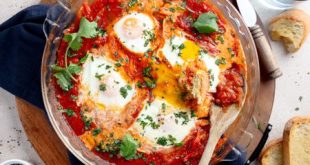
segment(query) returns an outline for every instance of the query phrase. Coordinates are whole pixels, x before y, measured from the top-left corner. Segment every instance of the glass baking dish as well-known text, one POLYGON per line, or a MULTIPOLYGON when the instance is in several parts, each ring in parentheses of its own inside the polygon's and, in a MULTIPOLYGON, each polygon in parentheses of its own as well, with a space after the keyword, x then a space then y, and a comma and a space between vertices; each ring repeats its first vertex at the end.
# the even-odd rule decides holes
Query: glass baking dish
MULTIPOLYGON (((75 134, 60 111, 57 111, 58 102, 57 102, 53 85, 51 81, 52 72, 49 66, 56 62, 56 53, 63 35, 63 31, 73 22, 76 12, 82 4, 82 0, 58 0, 56 4, 49 10, 48 14, 43 26, 47 40, 42 60, 41 77, 41 83, 44 102, 51 124, 59 137, 65 145, 79 160, 85 164, 108 164, 108 162, 100 158, 90 151, 89 151, 75 134)), ((253 114, 259 87, 260 78, 258 58, 255 45, 250 33, 243 21, 241 17, 236 10, 228 0, 210 0, 214 5, 222 11, 224 16, 234 27, 241 41, 246 58, 247 66, 247 93, 244 105, 236 120, 227 130, 224 135, 228 140, 220 149, 214 152, 216 156, 212 160, 211 164, 214 164, 220 161, 226 156, 228 152, 233 151, 237 157, 240 153, 236 148, 241 148, 245 151, 252 141, 253 136, 245 130, 247 127, 251 119, 253 114)))

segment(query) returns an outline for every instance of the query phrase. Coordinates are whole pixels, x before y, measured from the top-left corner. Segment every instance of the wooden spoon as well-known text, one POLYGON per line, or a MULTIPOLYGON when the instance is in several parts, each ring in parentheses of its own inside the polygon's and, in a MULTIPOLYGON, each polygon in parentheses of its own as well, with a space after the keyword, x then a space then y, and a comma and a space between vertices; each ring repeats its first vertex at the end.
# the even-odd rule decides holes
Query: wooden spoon
POLYGON ((205 165, 209 164, 216 146, 219 140, 224 133, 228 128, 235 120, 239 114, 240 110, 236 105, 232 105, 225 111, 220 107, 216 106, 212 106, 211 110, 210 115, 211 128, 210 129, 208 142, 206 146, 200 161, 198 165, 205 165))

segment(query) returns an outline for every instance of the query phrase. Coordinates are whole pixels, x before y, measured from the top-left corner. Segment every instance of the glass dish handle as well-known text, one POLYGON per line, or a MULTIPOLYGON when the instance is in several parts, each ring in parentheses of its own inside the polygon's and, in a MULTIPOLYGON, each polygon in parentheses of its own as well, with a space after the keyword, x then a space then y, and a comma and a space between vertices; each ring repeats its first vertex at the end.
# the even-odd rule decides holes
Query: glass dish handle
POLYGON ((221 160, 221 162, 225 162, 225 163, 229 162, 233 162, 241 158, 244 153, 245 155, 245 150, 246 152, 248 148, 252 142, 254 138, 253 134, 252 134, 249 132, 242 130, 243 134, 243 138, 242 138, 244 141, 245 146, 239 146, 237 145, 236 147, 232 147, 232 148, 229 154, 228 158, 225 158, 221 160))
POLYGON ((62 32, 66 26, 63 25, 67 25, 74 19, 75 15, 67 4, 69 4, 65 2, 67 1, 59 0, 56 2, 58 3, 54 5, 48 10, 46 18, 43 24, 43 31, 45 36, 48 41, 49 38, 50 40, 49 35, 52 29, 54 30, 54 34, 62 33, 62 32))

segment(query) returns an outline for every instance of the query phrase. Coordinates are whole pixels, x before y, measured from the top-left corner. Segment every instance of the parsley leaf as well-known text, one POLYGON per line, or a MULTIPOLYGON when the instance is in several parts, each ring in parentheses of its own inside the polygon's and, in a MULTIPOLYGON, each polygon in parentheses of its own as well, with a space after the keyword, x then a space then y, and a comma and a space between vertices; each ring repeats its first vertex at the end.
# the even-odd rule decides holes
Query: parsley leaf
POLYGON ((70 64, 66 69, 56 65, 52 65, 51 67, 54 72, 54 76, 57 80, 57 84, 65 91, 68 91, 73 87, 71 75, 80 73, 81 69, 81 67, 75 64, 70 64))
POLYGON ((158 144, 162 146, 166 146, 168 144, 167 139, 166 137, 159 137, 157 140, 157 144, 158 144))
POLYGON ((84 123, 84 128, 85 130, 89 130, 92 122, 93 120, 94 119, 90 117, 90 118, 84 115, 82 116, 82 120, 84 123))
POLYGON ((70 64, 68 68, 67 69, 69 73, 73 74, 77 74, 81 72, 81 67, 78 65, 74 64, 70 64))
POLYGON ((175 118, 177 118, 183 120, 182 123, 182 125, 184 125, 188 124, 189 120, 189 114, 186 112, 176 112, 178 113, 174 113, 175 118))
POLYGON ((80 59, 79 63, 81 64, 85 63, 89 56, 89 54, 87 54, 82 58, 80 59))
POLYGON ((65 91, 69 91, 73 86, 70 79, 65 76, 64 72, 58 72, 60 73, 55 73, 54 76, 57 80, 57 84, 65 91))
POLYGON ((102 92, 106 91, 107 87, 106 84, 101 84, 99 87, 100 91, 104 91, 102 92))
POLYGON ((121 87, 120 90, 120 92, 124 99, 125 98, 126 98, 128 94, 127 89, 126 87, 121 87))
POLYGON ((120 148, 120 155, 126 159, 126 160, 130 160, 135 158, 136 156, 136 151, 139 145, 137 141, 129 134, 126 134, 122 140, 122 142, 120 148))
POLYGON ((217 22, 218 18, 213 12, 209 12, 201 14, 193 25, 194 28, 200 33, 205 34, 209 34, 218 31, 218 26, 217 22))
POLYGON ((163 136, 158 138, 157 139, 156 143, 162 146, 170 146, 174 145, 172 146, 176 146, 180 147, 183 146, 183 142, 177 142, 179 143, 175 142, 178 140, 176 138, 171 135, 168 135, 168 137, 163 136))
POLYGON ((97 129, 92 130, 92 135, 95 136, 96 136, 101 133, 102 129, 101 131, 101 128, 97 128, 97 129))
POLYGON ((138 1, 139 0, 131 0, 128 4, 129 7, 133 7, 138 1))
POLYGON ((151 67, 147 67, 143 69, 142 73, 144 77, 152 78, 151 72, 152 68, 151 67))
POLYGON ((64 40, 70 44, 67 45, 69 45, 68 47, 75 51, 77 51, 81 48, 82 44, 82 37, 87 38, 93 38, 97 36, 98 34, 97 28, 97 24, 96 22, 92 22, 88 21, 85 17, 82 17, 80 23, 79 27, 79 31, 76 33, 74 33, 68 34, 64 36, 64 40))
POLYGON ((65 109, 67 110, 64 110, 67 115, 67 116, 71 117, 76 113, 74 111, 70 109, 65 109))
POLYGON ((225 65, 226 63, 226 59, 222 57, 222 58, 216 60, 215 63, 215 64, 219 66, 220 65, 225 65))

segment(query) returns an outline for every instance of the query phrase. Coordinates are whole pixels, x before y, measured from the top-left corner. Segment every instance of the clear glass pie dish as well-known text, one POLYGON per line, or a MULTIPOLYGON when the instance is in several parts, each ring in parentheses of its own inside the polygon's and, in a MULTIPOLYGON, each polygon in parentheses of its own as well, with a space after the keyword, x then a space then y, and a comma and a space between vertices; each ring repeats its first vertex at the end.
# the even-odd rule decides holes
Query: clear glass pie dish
MULTIPOLYGON (((58 3, 53 6, 48 13, 44 26, 44 30, 47 40, 42 62, 41 81, 43 97, 48 116, 53 127, 57 134, 68 149, 80 160, 85 164, 107 164, 109 163, 97 156, 87 148, 85 146, 74 132, 60 111, 57 110, 59 105, 56 98, 54 86, 51 81, 52 75, 51 65, 56 63, 56 55, 60 42, 63 37, 63 32, 74 20, 76 12, 82 4, 82 0, 73 1, 65 0, 58 0, 58 3)), ((215 6, 221 10, 225 18, 230 22, 237 32, 238 36, 239 37, 246 57, 247 69, 247 92, 244 104, 240 113, 235 121, 227 130, 223 135, 229 140, 218 150, 214 151, 215 155, 211 163, 215 163, 222 160, 228 152, 232 150, 236 151, 237 156, 239 153, 234 149, 235 147, 245 149, 248 147, 252 137, 245 131, 253 115, 257 95, 259 87, 260 77, 258 60, 255 45, 248 29, 243 22, 240 16, 236 10, 228 0, 210 0, 215 6), (242 136, 248 136, 248 141, 240 140, 242 136)))

